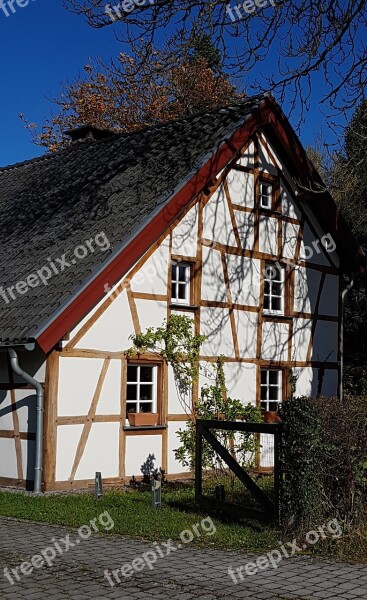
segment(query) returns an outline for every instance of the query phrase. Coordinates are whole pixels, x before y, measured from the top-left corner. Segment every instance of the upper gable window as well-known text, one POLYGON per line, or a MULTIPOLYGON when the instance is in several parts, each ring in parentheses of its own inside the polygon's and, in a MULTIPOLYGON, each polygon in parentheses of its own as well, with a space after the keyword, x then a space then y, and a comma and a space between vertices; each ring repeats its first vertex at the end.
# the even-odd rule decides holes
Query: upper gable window
POLYGON ((259 187, 259 203, 260 207, 270 210, 273 208, 273 184, 268 181, 260 180, 259 187))
POLYGON ((187 263, 179 262, 173 262, 172 265, 171 288, 171 302, 177 304, 185 304, 189 305, 191 293, 190 294, 191 276, 191 265, 187 263))

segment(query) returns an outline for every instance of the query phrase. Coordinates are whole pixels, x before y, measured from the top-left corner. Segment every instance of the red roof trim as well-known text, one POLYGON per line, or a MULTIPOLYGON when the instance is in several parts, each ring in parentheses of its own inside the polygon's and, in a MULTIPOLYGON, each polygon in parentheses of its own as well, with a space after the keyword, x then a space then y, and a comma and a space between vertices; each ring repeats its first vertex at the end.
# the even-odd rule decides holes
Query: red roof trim
POLYGON ((152 220, 88 286, 83 292, 79 294, 65 310, 36 338, 38 343, 45 352, 49 351, 105 296, 105 285, 107 281, 111 286, 122 278, 180 214, 187 205, 227 164, 236 152, 240 150, 257 129, 260 122, 266 121, 272 111, 267 98, 262 105, 219 149, 152 220))

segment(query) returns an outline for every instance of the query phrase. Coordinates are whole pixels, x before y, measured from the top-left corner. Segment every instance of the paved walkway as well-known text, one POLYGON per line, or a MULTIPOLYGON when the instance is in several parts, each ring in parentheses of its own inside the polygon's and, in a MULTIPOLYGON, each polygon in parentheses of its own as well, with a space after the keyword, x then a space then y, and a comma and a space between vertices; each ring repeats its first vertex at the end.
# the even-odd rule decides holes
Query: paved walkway
MULTIPOLYGON (((169 555, 158 559, 152 570, 148 569, 146 563, 143 569, 125 578, 120 574, 121 583, 111 587, 104 575, 105 570, 112 571, 152 550, 159 554, 158 548, 151 543, 132 540, 118 536, 109 536, 96 533, 82 542, 75 531, 62 527, 31 523, 0 517, 0 600, 87 599, 148 599, 213 600, 223 599, 232 600, 247 598, 259 600, 296 600, 319 599, 346 600, 367 599, 367 566, 349 564, 300 556, 282 560, 277 569, 266 569, 255 575, 244 575, 243 581, 236 585, 228 574, 228 567, 237 568, 258 557, 209 549, 201 550, 187 545, 176 550, 170 549, 169 555), (40 566, 43 557, 34 558, 48 547, 49 562, 53 562, 50 548, 58 543, 61 550, 70 542, 74 545, 55 559, 53 566, 40 566), (22 563, 25 572, 33 571, 27 575, 23 574, 18 566, 22 563), (8 567, 8 578, 4 576, 4 567, 8 567), (36 568, 28 564, 32 558, 36 568), (10 576, 13 580, 13 586, 9 580, 10 576)), ((136 561, 135 566, 141 569, 142 561, 136 561)), ((164 555, 169 551, 164 546, 164 555)))

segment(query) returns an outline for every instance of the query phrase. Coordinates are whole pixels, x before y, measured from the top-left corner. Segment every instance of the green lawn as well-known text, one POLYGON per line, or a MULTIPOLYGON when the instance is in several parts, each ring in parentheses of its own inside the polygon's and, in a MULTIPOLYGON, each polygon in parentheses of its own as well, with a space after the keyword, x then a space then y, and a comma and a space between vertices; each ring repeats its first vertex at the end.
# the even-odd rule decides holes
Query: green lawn
MULTIPOLYGON (((0 515, 41 522, 64 525, 75 528, 88 524, 107 510, 114 523, 114 528, 108 534, 119 534, 154 541, 178 540, 181 532, 190 529, 208 515, 195 507, 193 487, 189 487, 167 484, 163 489, 163 507, 155 511, 151 506, 151 498, 150 491, 130 489, 123 491, 106 491, 101 499, 95 500, 93 493, 36 496, 0 491, 0 515)), ((231 521, 210 515, 216 527, 215 535, 208 536, 204 534, 199 539, 195 536, 191 544, 212 548, 237 550, 244 552, 257 552, 261 554, 279 547, 279 540, 291 541, 294 536, 281 531, 270 525, 266 525, 252 520, 231 521)), ((357 536, 349 536, 346 532, 340 539, 321 541, 307 550, 314 555, 332 556, 344 560, 365 562, 367 554, 367 541, 364 531, 357 536)), ((100 524, 99 530, 104 533, 104 528, 100 524)))
MULTIPOLYGON (((163 507, 155 511, 151 506, 151 496, 149 491, 132 490, 124 491, 108 491, 97 501, 92 494, 50 495, 33 497, 18 493, 0 492, 0 515, 35 521, 64 525, 77 528, 88 523, 106 510, 114 521, 114 527, 110 533, 142 538, 149 540, 157 540, 178 539, 181 532, 200 522, 207 514, 199 511, 195 506, 192 488, 163 490, 163 507)), ((225 522, 213 517, 216 530, 215 535, 203 537, 192 542, 215 548, 228 548, 246 551, 264 551, 276 547, 279 534, 276 529, 254 521, 238 522, 225 522)))

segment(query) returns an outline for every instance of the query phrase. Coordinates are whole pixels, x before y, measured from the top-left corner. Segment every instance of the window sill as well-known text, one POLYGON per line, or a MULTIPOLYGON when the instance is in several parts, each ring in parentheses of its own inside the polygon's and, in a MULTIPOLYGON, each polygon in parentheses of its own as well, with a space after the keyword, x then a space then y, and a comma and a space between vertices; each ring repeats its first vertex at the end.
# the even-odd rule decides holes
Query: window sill
POLYGON ((170 309, 175 310, 180 310, 195 311, 199 309, 199 306, 192 305, 180 304, 170 303, 169 306, 170 309))
POLYGON ((264 320, 268 319, 269 320, 289 321, 290 321, 294 320, 292 316, 274 313, 267 313, 263 312, 263 316, 262 314, 264 320))
POLYGON ((126 431, 137 431, 156 430, 162 430, 167 429, 168 425, 157 425, 155 426, 123 426, 123 430, 126 431))

